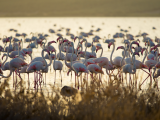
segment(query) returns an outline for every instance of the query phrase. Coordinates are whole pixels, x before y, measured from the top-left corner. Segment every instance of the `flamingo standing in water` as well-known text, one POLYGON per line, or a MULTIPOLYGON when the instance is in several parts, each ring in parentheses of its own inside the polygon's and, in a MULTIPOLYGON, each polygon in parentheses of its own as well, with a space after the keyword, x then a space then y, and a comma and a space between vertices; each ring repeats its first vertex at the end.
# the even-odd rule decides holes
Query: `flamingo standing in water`
MULTIPOLYGON (((41 53, 43 60, 45 63, 45 67, 41 61, 35 61, 30 64, 27 69, 27 72, 34 72, 38 71, 39 73, 40 70, 44 70, 49 66, 51 65, 51 60, 52 62, 50 55, 49 58, 50 56, 50 61, 48 65, 46 61, 44 58, 44 51, 48 52, 49 55, 51 53, 47 50, 49 49, 43 49, 41 53)), ((40 79, 38 80, 36 77, 34 83, 35 81, 35 86, 34 87, 36 90, 36 84, 37 86, 37 90, 38 88, 38 81, 40 82, 40 79)), ((40 83, 40 87, 41 87, 41 83, 40 83)))
MULTIPOLYGON (((127 73, 131 74, 135 74, 136 72, 135 59, 135 55, 138 55, 139 57, 139 53, 138 52, 134 52, 132 56, 132 59, 131 64, 124 64, 126 65, 122 66, 122 69, 123 73, 127 74, 127 73)), ((127 80, 127 77, 126 78, 127 80)), ((129 76, 129 78, 130 78, 130 77, 129 76)), ((130 83, 130 80, 129 81, 130 83)))
MULTIPOLYGON (((56 70, 60 70, 60 75, 61 73, 61 71, 63 67, 63 65, 61 61, 56 61, 55 59, 57 58, 55 57, 54 58, 53 68, 55 71, 55 78, 54 85, 56 81, 56 70)), ((54 50, 56 49, 52 50, 52 52, 55 52, 55 55, 56 57, 56 50, 54 50)), ((62 85, 62 74, 61 76, 61 87, 62 85)))
MULTIPOLYGON (((72 47, 72 51, 71 64, 71 70, 72 68, 75 72, 75 75, 78 77, 78 76, 82 75, 77 73, 79 73, 86 72, 84 73, 89 73, 87 68, 84 64, 86 61, 86 56, 84 62, 83 63, 77 62, 73 63, 73 57, 74 45, 75 44, 71 43, 72 47)), ((79 89, 79 84, 78 87, 79 89)), ((86 40, 86 42, 87 42, 87 41, 86 40)), ((87 48, 87 47, 86 46, 86 48, 87 48)), ((82 82, 82 81, 81 80, 81 82, 82 82)), ((76 85, 76 82, 75 83, 76 85)), ((79 83, 79 82, 78 81, 78 83, 79 83)), ((77 78, 77 79, 78 79, 78 78, 77 78)))

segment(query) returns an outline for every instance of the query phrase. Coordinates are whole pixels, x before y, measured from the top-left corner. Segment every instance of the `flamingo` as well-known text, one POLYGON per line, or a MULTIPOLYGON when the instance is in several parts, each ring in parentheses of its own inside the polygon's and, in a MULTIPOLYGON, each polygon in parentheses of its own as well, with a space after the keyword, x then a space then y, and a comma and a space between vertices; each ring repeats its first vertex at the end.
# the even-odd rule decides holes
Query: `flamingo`
MULTIPOLYGON (((127 73, 131 74, 135 74, 136 72, 135 59, 135 55, 138 55, 139 57, 139 53, 138 52, 134 52, 132 56, 132 64, 126 64, 122 66, 122 69, 123 73, 127 74, 127 73)), ((127 80, 127 77, 126 78, 127 80)), ((130 78, 130 77, 129 76, 129 78, 130 78)), ((129 81, 130 81, 130 80, 129 79, 129 81)))
MULTIPOLYGON (((60 75, 61 73, 61 71, 63 67, 63 65, 61 61, 56 61, 55 59, 57 58, 55 57, 54 57, 53 69, 55 70, 55 78, 54 85, 56 81, 56 70, 60 70, 60 75)), ((61 87, 62 85, 62 74, 61 76, 61 87)), ((56 50, 55 49, 53 50, 55 53, 55 55, 56 57, 56 50)))
POLYGON ((104 74, 101 67, 95 64, 91 64, 87 66, 87 69, 92 73, 92 77, 93 77, 93 73, 98 74, 96 73, 100 73, 104 74))
MULTIPOLYGON (((49 66, 51 65, 51 58, 50 56, 50 61, 48 65, 46 61, 44 58, 44 51, 48 52, 49 55, 51 53, 47 50, 49 49, 43 49, 41 53, 43 61, 46 63, 44 64, 40 61, 35 61, 30 64, 27 69, 27 72, 33 72, 37 71, 44 70, 49 66), (45 66, 44 67, 44 65, 45 65, 45 66)), ((36 90, 36 84, 37 84, 37 89, 38 87, 37 81, 38 83, 38 80, 35 79, 35 86, 34 86, 36 90)), ((39 81, 39 82, 40 82, 41 81, 39 81)), ((41 87, 41 86, 40 85, 40 87, 41 87)))
MULTIPOLYGON (((12 72, 19 69, 20 68, 28 64, 22 59, 18 57, 13 59, 9 62, 10 73, 6 76, 5 76, 1 74, 0 75, 1 76, 4 78, 9 78, 12 74, 12 72)), ((14 84, 14 79, 13 80, 13 86, 14 84)), ((8 54, 7 57, 6 59, 8 59, 8 54)), ((19 74, 18 76, 21 78, 19 74)), ((15 84, 17 84, 17 80, 16 83, 15 84)), ((12 77, 14 78, 14 76, 12 77)), ((6 60, 5 59, 5 61, 6 61, 6 60)), ((16 71, 16 72, 17 72, 18 71, 16 71)), ((15 86, 16 88, 16 85, 15 86)))
MULTIPOLYGON (((84 64, 86 61, 86 56, 84 62, 82 63, 78 62, 74 62, 73 64, 73 55, 74 45, 75 44, 71 43, 72 47, 72 51, 71 64, 70 63, 71 67, 71 70, 72 68, 75 72, 75 74, 77 77, 81 75, 82 74, 77 74, 80 72, 81 73, 82 72, 89 73, 87 68, 84 64)), ((79 84, 78 87, 79 89, 79 84)), ((86 40, 86 42, 87 42, 87 41, 86 40)), ((87 48, 87 47, 86 46, 86 48, 87 48)), ((85 51, 86 51, 86 50, 85 49, 85 51)), ((75 83, 76 85, 76 82, 75 83)))

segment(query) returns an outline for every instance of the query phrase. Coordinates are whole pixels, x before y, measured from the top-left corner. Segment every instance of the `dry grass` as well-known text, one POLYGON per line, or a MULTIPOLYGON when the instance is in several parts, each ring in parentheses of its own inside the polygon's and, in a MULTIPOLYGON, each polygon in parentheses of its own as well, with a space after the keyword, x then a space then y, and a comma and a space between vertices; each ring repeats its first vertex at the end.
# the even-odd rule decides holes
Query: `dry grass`
POLYGON ((121 16, 138 16, 142 17, 146 16, 159 17, 160 15, 160 1, 158 0, 1 0, 0 3, 0 17, 56 17, 62 17, 60 16, 67 17, 71 17, 69 16, 76 17, 103 17, 110 16, 114 17, 121 16))
POLYGON ((0 86, 0 96, 1 94, 0 102, 0 120, 10 119, 15 120, 46 120, 86 120, 136 120, 160 120, 160 99, 159 94, 153 89, 149 89, 145 91, 135 89, 131 87, 120 87, 116 85, 111 84, 105 87, 99 88, 98 82, 93 83, 87 90, 80 93, 73 97, 69 99, 61 96, 59 90, 52 87, 53 95, 44 95, 44 91, 38 92, 34 92, 28 91, 24 89, 23 85, 20 86, 20 90, 16 92, 11 92, 8 88, 9 86, 8 81, 10 80, 5 80, 0 86))

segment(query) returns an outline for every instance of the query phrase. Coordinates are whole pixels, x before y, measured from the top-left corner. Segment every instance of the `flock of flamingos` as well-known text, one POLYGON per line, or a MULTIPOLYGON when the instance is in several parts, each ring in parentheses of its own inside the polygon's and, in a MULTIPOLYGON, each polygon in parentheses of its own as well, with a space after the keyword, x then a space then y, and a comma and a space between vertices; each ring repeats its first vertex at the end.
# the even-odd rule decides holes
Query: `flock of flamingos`
POLYGON ((81 32, 78 37, 70 33, 70 28, 62 28, 66 30, 66 35, 71 37, 68 39, 64 38, 62 34, 57 34, 54 29, 49 29, 49 33, 58 35, 56 39, 48 42, 47 40, 48 34, 37 34, 31 33, 32 37, 28 39, 26 33, 19 34, 15 29, 11 29, 8 31, 15 31, 15 37, 11 36, 3 36, 0 40, 4 43, 0 45, 0 50, 2 58, 0 58, 0 76, 3 78, 8 78, 13 75, 13 86, 16 87, 17 83, 17 76, 22 79, 21 73, 26 73, 28 76, 28 85, 30 85, 30 81, 29 74, 34 73, 34 89, 42 88, 40 87, 47 82, 43 79, 42 73, 48 73, 49 69, 53 68, 55 71, 54 78, 54 83, 56 83, 56 71, 60 71, 61 77, 61 86, 62 84, 62 76, 61 72, 64 72, 64 69, 67 70, 67 75, 75 73, 75 89, 77 86, 79 90, 79 79, 81 79, 81 85, 82 83, 82 74, 88 81, 88 77, 93 78, 94 76, 98 76, 99 83, 102 84, 102 74, 106 74, 111 77, 114 76, 117 76, 119 82, 125 82, 123 76, 125 72, 125 76, 126 74, 125 79, 129 78, 130 79, 125 81, 129 81, 129 85, 133 84, 137 84, 136 77, 136 72, 138 69, 143 71, 149 75, 145 78, 140 85, 141 85, 148 79, 150 79, 150 85, 154 79, 158 89, 158 79, 157 79, 160 75, 159 49, 160 45, 160 38, 155 37, 155 39, 149 38, 147 33, 142 33, 136 36, 129 34, 127 30, 120 29, 121 31, 117 33, 111 38, 109 34, 108 39, 104 39, 102 43, 109 47, 107 48, 112 49, 109 57, 103 55, 103 48, 99 41, 103 38, 99 36, 95 36, 93 32, 102 30, 99 28, 94 31, 92 30, 88 32, 81 32), (33 58, 32 55, 32 50, 41 48, 41 56, 33 58), (123 41, 124 45, 115 47, 116 38, 124 38, 123 41), (116 50, 122 49, 122 54, 120 51, 120 55, 114 58, 112 57, 116 48, 116 50), (87 36, 93 36, 92 42, 87 42, 87 36), (144 57, 142 61, 135 59, 139 56, 144 54, 144 57), (10 71, 7 76, 3 71, 7 70, 10 71), (24 43, 29 45, 26 48, 22 46, 24 43), (96 54, 99 50, 101 52, 100 57, 96 54), (144 47, 140 46, 140 42, 144 42, 144 47), (26 61, 26 57, 30 57, 30 62, 26 61), (55 49, 54 45, 58 45, 58 50, 55 49), (143 37, 143 40, 139 40, 138 37, 143 37), (16 37, 21 37, 21 39, 17 39, 16 37), (134 79, 131 79, 132 74, 134 79), (49 61, 47 64, 47 58, 49 61))

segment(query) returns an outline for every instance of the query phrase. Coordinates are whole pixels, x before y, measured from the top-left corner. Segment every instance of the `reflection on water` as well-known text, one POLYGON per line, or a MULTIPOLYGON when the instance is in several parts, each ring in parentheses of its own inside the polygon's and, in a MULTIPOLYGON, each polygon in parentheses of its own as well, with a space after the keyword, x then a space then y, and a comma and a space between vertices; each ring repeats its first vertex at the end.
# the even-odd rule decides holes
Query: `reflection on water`
MULTIPOLYGON (((74 34, 75 35, 79 35, 80 31, 89 32, 92 28, 92 30, 96 30, 97 28, 101 28, 101 32, 94 32, 93 31, 94 35, 99 35, 101 38, 108 37, 108 34, 111 34, 112 37, 116 32, 120 32, 120 28, 116 27, 119 25, 122 29, 128 29, 130 34, 136 35, 140 32, 145 32, 149 33, 149 37, 153 38, 154 40, 155 36, 160 37, 160 18, 0 18, 0 35, 1 39, 4 35, 11 36, 15 37, 15 32, 9 32, 8 30, 11 28, 17 29, 19 34, 24 32, 24 33, 28 34, 27 38, 29 38, 33 35, 30 34, 31 32, 36 33, 46 33, 50 35, 47 39, 48 41, 55 40, 57 38, 56 34, 51 34, 47 31, 51 28, 54 29, 57 33, 61 33, 62 34, 64 38, 70 39, 70 36, 66 36, 66 30, 62 28, 62 31, 57 31, 58 29, 63 27, 66 28, 70 28, 71 30, 70 32, 74 34), (153 26, 157 28, 157 30, 153 30, 152 28, 153 26), (80 30, 79 27, 83 27, 80 30), (127 28, 130 26, 132 28, 127 28), (56 24, 56 26, 53 25, 56 24)), ((49 69, 49 73, 47 73, 46 77, 47 85, 42 85, 43 89, 49 88, 49 84, 53 85, 54 83, 54 77, 55 75, 53 69, 53 63, 51 66, 51 72, 49 69)), ((71 75, 67 76, 66 71, 66 67, 63 68, 65 68, 62 73, 63 79, 63 84, 62 86, 67 85, 73 85, 74 87, 74 75, 73 75, 71 80, 71 75)), ((100 42, 104 50, 103 55, 104 56, 109 58, 112 51, 107 48, 108 44, 104 43, 102 38, 100 42)), ((33 58, 36 57, 41 56, 41 52, 43 50, 40 48, 38 49, 33 49, 33 58)), ((61 87, 61 82, 60 80, 59 71, 55 74, 57 75, 56 84, 57 87, 61 87)), ((122 38, 116 38, 116 47, 122 45, 124 45, 120 42, 124 39, 122 38)), ((143 72, 137 72, 139 75, 138 81, 142 83, 140 76, 144 76, 141 78, 143 78, 147 75, 143 72)), ((117 51, 114 51, 113 58, 117 56, 121 56, 121 50, 117 51)), ((32 72, 29 78, 31 82, 32 89, 33 87, 33 81, 34 77, 32 72)), ((21 75, 23 77, 25 81, 28 81, 28 77, 26 73, 21 75)), ((108 79, 106 74, 104 74, 103 77, 102 81, 107 81, 108 79)), ((92 42, 92 40, 93 36, 91 36, 87 38, 88 42, 92 42)), ((58 52, 58 44, 52 44, 57 50, 58 52)), ((140 42, 140 45, 144 46, 144 42, 140 42)), ((24 43, 24 47, 25 47, 29 44, 28 43, 24 43)), ((27 60, 29 64, 30 58, 28 56, 27 60)), ((10 80, 10 84, 12 85, 13 80, 10 80)), ((142 57, 136 59, 142 60, 143 55, 142 57)), ((101 55, 98 51, 97 56, 101 55)), ((138 38, 141 40, 144 38, 140 37, 138 38)), ((8 72, 4 72, 5 76, 8 72)), ((3 42, 0 42, 1 46, 3 42)), ((90 48, 86 49, 90 51, 90 48)), ((45 74, 43 74, 43 75, 45 79, 45 74)), ((144 84, 147 85, 147 82, 144 84)), ((21 37, 18 38, 21 39, 21 37)))

